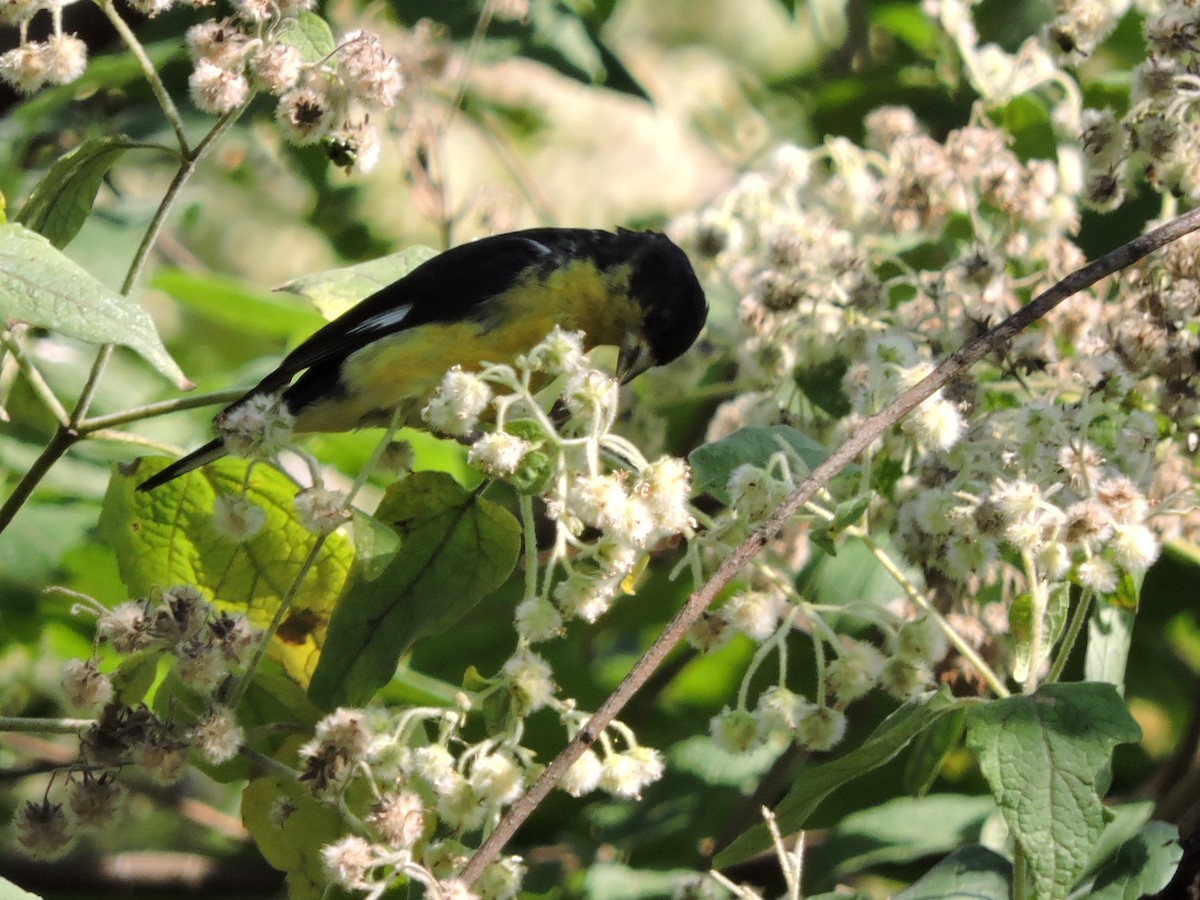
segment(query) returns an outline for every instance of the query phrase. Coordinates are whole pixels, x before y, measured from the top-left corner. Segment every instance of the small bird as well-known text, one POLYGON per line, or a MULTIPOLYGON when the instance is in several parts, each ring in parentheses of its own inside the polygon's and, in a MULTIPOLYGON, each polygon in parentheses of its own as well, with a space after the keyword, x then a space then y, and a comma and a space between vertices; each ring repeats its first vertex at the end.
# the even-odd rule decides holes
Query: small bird
MULTIPOLYGON (((401 424, 419 424, 419 413, 450 367, 477 368, 483 363, 509 363, 532 348, 555 327, 585 333, 587 347, 612 344, 619 348, 617 375, 623 384, 649 368, 675 360, 691 346, 706 321, 708 308, 704 293, 685 253, 663 234, 651 231, 538 228, 488 237, 450 249, 429 260, 324 326, 284 358, 280 366, 217 416, 218 421, 252 398, 281 392, 282 405, 293 417, 296 432, 331 432, 388 424, 399 409, 401 424)), ((223 438, 217 438, 139 484, 139 490, 150 490, 228 453, 223 438)))

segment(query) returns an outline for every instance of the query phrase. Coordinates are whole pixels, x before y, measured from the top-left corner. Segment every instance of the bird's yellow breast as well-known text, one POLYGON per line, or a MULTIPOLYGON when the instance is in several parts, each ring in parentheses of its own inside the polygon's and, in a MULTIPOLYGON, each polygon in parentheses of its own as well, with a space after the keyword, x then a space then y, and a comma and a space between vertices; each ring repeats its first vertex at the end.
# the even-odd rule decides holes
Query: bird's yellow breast
POLYGON ((480 368, 484 363, 511 363, 518 355, 529 350, 556 326, 586 334, 586 345, 619 344, 626 335, 642 328, 642 314, 638 304, 629 294, 629 268, 625 266, 603 271, 587 260, 577 260, 543 275, 523 276, 511 288, 477 306, 461 321, 422 324, 382 338, 349 355, 341 367, 342 396, 320 400, 300 411, 296 421, 296 431, 341 431, 372 424, 386 424, 395 409, 402 409, 402 419, 415 425, 420 411, 449 368, 458 365, 467 370, 480 368))

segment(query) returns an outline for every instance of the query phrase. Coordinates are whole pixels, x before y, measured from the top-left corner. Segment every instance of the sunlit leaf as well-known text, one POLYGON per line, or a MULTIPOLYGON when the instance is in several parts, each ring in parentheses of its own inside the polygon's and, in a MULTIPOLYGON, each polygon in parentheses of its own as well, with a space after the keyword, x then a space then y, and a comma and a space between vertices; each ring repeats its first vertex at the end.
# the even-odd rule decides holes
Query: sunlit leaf
POLYGON ((400 279, 422 263, 438 254, 434 249, 418 245, 390 255, 358 264, 303 276, 282 285, 277 289, 303 296, 310 300, 320 313, 328 319, 335 318, 360 301, 400 279))
POLYGON ((131 348, 180 388, 190 388, 191 384, 165 349, 149 316, 131 299, 109 289, 64 255, 42 236, 18 224, 0 225, 0 312, 7 320, 25 322, 94 344, 117 344, 131 348))
POLYGON ((286 20, 287 26, 279 31, 277 38, 280 42, 294 47, 299 51, 304 62, 308 64, 314 64, 323 61, 335 51, 336 45, 334 37, 328 23, 318 14, 305 10, 295 17, 286 20))
MULTIPOLYGON (((300 524, 293 511, 294 484, 270 467, 258 465, 253 472, 246 497, 265 511, 266 524, 255 536, 238 545, 214 525, 213 508, 217 494, 240 494, 247 463, 242 460, 223 459, 148 492, 135 491, 136 484, 163 467, 160 460, 144 460, 132 477, 116 473, 112 478, 100 519, 101 531, 116 557, 122 578, 132 596, 144 596, 154 588, 186 583, 198 587, 220 607, 246 612, 256 628, 268 625, 296 577, 316 538, 300 524)), ((343 589, 354 554, 349 541, 336 531, 327 538, 272 642, 270 652, 299 683, 307 684, 324 638, 330 613, 343 589)))
POLYGON ((326 890, 327 876, 322 866, 321 848, 337 840, 342 834, 344 827, 340 814, 333 806, 316 800, 309 789, 294 779, 277 776, 264 776, 251 781, 243 791, 241 807, 243 821, 263 856, 273 867, 285 873, 287 881, 287 896, 292 900, 320 900, 326 890))

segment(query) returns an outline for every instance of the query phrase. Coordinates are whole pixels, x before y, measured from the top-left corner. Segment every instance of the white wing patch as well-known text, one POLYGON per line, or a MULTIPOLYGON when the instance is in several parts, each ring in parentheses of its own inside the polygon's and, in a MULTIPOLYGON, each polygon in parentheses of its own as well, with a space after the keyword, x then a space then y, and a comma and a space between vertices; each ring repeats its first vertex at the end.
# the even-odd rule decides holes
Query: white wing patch
POLYGON ((406 304, 386 310, 368 318, 349 329, 346 335, 351 335, 369 332, 389 330, 398 325, 406 318, 413 308, 413 304, 406 304))

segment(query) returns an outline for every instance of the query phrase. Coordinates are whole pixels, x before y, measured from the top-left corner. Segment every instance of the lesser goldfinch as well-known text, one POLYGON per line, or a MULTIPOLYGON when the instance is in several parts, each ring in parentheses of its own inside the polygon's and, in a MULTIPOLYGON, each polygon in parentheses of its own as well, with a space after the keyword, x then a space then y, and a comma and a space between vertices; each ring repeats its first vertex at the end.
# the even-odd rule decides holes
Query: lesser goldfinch
MULTIPOLYGON (((295 419, 295 432, 331 432, 389 423, 399 409, 401 423, 417 424, 420 411, 450 367, 477 368, 483 363, 509 363, 547 335, 555 326, 585 333, 587 346, 619 346, 617 376, 623 383, 649 368, 672 361, 691 346, 706 321, 708 308, 704 293, 685 253, 661 233, 539 227, 485 238, 440 253, 330 322, 291 352, 276 369, 221 413, 218 420, 253 397, 280 392, 283 406, 295 419)), ((223 439, 217 438, 141 483, 139 490, 149 490, 227 454, 223 439)))

